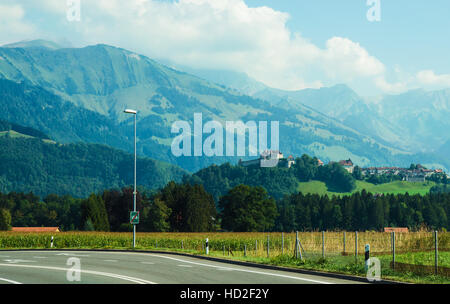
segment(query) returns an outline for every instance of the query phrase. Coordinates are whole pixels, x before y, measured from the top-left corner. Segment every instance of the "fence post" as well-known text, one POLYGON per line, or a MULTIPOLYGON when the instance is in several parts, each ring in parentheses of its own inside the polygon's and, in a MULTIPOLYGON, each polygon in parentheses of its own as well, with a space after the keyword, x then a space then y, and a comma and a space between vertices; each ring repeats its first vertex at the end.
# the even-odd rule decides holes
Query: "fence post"
POLYGON ((270 246, 269 236, 268 234, 267 239, 267 257, 269 257, 270 253, 269 244, 270 246))
POLYGON ((296 231, 296 235, 295 246, 295 256, 297 260, 298 258, 298 231, 296 231))
POLYGON ((298 250, 300 257, 300 258, 303 262, 303 258, 302 251, 304 251, 302 246, 300 240, 298 240, 298 248, 299 246, 298 250))
POLYGON ((358 249, 358 233, 359 232, 355 231, 355 260, 357 263, 358 249))
POLYGON ((390 234, 392 234, 392 256, 393 254, 392 259, 393 257, 392 263, 392 267, 394 271, 395 269, 395 231, 394 231, 390 234))
POLYGON ((324 231, 322 231, 322 258, 325 258, 325 238, 324 231))
POLYGON ((438 231, 436 231, 434 232, 435 244, 435 275, 439 274, 438 273, 438 231))
POLYGON ((284 253, 284 232, 282 232, 282 256, 284 253))
POLYGON ((343 235, 343 254, 345 257, 346 247, 346 233, 344 230, 343 235))

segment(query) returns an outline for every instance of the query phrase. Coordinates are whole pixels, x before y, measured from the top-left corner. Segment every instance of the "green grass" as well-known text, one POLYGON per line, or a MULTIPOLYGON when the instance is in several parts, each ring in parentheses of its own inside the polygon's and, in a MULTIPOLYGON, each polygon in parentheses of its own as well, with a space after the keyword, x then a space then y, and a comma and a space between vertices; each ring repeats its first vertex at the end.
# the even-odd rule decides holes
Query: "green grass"
POLYGON ((347 193, 339 192, 333 192, 329 190, 324 182, 318 181, 311 181, 307 182, 300 182, 297 190, 303 193, 313 193, 321 195, 349 195, 355 192, 361 191, 364 189, 369 192, 373 193, 394 194, 403 194, 407 192, 412 195, 417 194, 424 195, 428 193, 431 187, 436 184, 433 182, 415 182, 397 181, 389 183, 377 185, 363 181, 356 181, 356 189, 352 192, 345 192, 347 193))
MULTIPOLYGON (((420 252, 408 253, 396 254, 396 261, 400 263, 419 265, 434 266, 435 260, 435 256, 434 251, 429 251, 425 252, 420 252)), ((440 251, 438 254, 438 265, 444 267, 450 268, 450 252, 446 251, 440 251)), ((391 258, 390 254, 388 257, 391 258)))

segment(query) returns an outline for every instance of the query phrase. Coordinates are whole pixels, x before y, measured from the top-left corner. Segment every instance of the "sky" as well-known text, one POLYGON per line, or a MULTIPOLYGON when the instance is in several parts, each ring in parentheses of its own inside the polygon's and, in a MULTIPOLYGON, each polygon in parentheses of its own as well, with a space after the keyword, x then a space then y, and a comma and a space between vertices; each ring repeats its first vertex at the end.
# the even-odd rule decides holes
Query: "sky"
POLYGON ((436 90, 450 87, 450 38, 450 0, 347 0, 343 1, 325 0, 90 0, 0 0, 0 45, 24 40, 47 39, 79 47, 102 43, 124 48, 150 57, 200 69, 221 69, 242 72, 271 87, 289 90, 324 87, 343 83, 348 85, 362 96, 375 96, 385 94, 396 94, 415 89, 436 90))

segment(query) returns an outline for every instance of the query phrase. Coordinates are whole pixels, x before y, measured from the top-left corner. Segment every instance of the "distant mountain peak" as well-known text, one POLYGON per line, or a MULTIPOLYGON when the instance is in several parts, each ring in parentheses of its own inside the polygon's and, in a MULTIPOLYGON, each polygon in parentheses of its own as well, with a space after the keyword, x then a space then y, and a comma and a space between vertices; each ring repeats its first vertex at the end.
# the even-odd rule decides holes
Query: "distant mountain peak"
POLYGON ((25 40, 14 43, 8 44, 2 46, 0 47, 7 48, 42 48, 46 49, 55 50, 65 47, 52 41, 41 39, 37 39, 35 40, 25 40))

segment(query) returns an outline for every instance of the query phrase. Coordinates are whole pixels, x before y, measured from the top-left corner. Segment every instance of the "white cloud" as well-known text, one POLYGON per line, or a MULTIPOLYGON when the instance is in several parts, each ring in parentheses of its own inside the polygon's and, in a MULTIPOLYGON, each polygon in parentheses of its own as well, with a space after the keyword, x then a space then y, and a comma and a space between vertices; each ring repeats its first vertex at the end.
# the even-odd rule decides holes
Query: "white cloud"
POLYGON ((431 70, 426 70, 418 72, 416 76, 419 83, 423 85, 430 86, 446 87, 450 87, 450 74, 437 75, 431 70))
MULTIPOLYGON (((271 86, 284 89, 316 88, 343 82, 348 84, 364 82, 385 92, 399 92, 408 88, 409 82, 402 80, 392 84, 386 81, 386 68, 382 62, 373 56, 360 44, 344 37, 332 37, 326 43, 324 48, 320 48, 299 34, 291 32, 287 26, 290 15, 265 6, 249 8, 243 0, 181 0, 174 2, 150 0, 99 0, 95 1, 81 0, 81 22, 68 22, 66 18, 67 2, 60 0, 42 0, 37 5, 35 1, 24 1, 22 5, 28 15, 40 15, 40 18, 33 18, 34 26, 39 29, 36 33, 49 37, 65 38, 81 45, 104 43, 122 47, 151 57, 168 59, 173 62, 197 68, 228 69, 244 72, 250 76, 271 86)), ((33 32, 22 8, 11 4, 9 8, 18 28, 29 34, 33 32)), ((431 82, 443 84, 449 82, 447 77, 423 73, 416 76, 424 85, 431 82)), ((5 39, 0 29, 0 43, 5 39)), ((4 2, 15 3, 11 0, 0 0, 4 2)))
POLYGON ((390 83, 386 81, 385 77, 381 76, 375 79, 375 83, 377 87, 383 91, 385 93, 394 94, 398 94, 406 91, 410 88, 406 82, 400 82, 390 83))
POLYGON ((15 42, 19 40, 25 39, 34 34, 35 34, 35 30, 33 26, 24 20, 25 15, 25 11, 21 5, 15 4, 0 4, 0 43, 3 44, 15 42))

